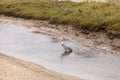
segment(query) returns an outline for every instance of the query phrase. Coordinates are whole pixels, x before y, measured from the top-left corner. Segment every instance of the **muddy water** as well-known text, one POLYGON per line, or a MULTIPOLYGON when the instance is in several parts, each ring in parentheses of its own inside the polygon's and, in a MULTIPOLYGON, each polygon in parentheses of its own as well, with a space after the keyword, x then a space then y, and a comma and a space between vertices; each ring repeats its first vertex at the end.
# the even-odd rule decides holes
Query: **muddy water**
POLYGON ((66 55, 61 58, 61 54, 65 53, 64 52, 64 50, 59 42, 59 41, 54 39, 54 36, 50 36, 42 34, 37 34, 32 32, 36 30, 34 29, 28 29, 24 27, 24 26, 20 24, 16 24, 11 22, 0 22, 0 52, 4 53, 7 55, 11 56, 24 60, 29 61, 34 63, 39 64, 47 68, 48 69, 65 74, 66 74, 79 77, 86 80, 120 80, 120 56, 111 54, 108 54, 110 53, 103 50, 103 51, 99 49, 95 48, 91 48, 81 45, 76 45, 71 42, 67 41, 65 42, 67 46, 69 46, 73 49, 73 53, 66 55))

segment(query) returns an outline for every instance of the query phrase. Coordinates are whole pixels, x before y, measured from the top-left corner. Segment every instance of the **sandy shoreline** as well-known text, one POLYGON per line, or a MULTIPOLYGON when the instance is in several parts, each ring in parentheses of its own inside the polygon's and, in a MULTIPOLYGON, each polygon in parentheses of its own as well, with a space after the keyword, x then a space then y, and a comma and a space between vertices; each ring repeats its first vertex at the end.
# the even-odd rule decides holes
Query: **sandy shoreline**
POLYGON ((65 75, 50 71, 38 65, 28 62, 23 61, 15 58, 4 55, 0 53, 0 80, 81 80, 70 76, 65 75))

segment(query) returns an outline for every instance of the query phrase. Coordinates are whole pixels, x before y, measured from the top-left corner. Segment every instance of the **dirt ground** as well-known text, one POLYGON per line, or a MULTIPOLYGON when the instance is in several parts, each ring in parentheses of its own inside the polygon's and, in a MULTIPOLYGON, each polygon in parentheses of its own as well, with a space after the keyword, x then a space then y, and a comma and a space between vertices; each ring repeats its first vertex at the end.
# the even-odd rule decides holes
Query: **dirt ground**
POLYGON ((0 54, 0 80, 80 80, 80 79, 65 75, 50 71, 42 67, 32 63, 28 62, 27 62, 20 60, 7 56, 6 56, 2 54, 0 54))

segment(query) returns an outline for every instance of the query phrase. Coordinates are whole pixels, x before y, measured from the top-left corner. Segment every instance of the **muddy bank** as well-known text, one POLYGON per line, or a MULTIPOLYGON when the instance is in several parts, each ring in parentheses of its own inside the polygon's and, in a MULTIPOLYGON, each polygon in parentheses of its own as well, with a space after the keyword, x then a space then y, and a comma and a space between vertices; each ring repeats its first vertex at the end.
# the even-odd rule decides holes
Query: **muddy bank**
POLYGON ((33 26, 35 26, 40 29, 38 31, 37 33, 42 32, 48 33, 48 34, 52 33, 53 36, 53 34, 59 36, 64 36, 65 38, 70 40, 74 42, 82 43, 87 46, 92 47, 100 48, 103 49, 113 51, 119 51, 120 53, 120 34, 118 33, 113 34, 115 33, 113 32, 107 32, 103 31, 99 32, 91 32, 87 30, 79 30, 79 31, 75 29, 71 26, 65 25, 53 25, 49 24, 46 22, 44 23, 43 21, 42 25, 40 22, 40 24, 36 22, 37 23, 33 26))
POLYGON ((4 55, 0 53, 0 80, 81 80, 73 77, 72 77, 64 75, 54 72, 48 70, 42 67, 32 63, 28 62, 27 62, 20 60, 7 56, 4 55))
POLYGON ((120 50, 120 37, 119 33, 100 31, 102 32, 92 32, 85 30, 77 30, 72 27, 73 26, 65 25, 56 25, 50 24, 46 21, 34 20, 30 20, 32 19, 26 20, 21 18, 7 17, 2 15, 0 17, 2 22, 3 21, 10 21, 14 23, 15 24, 20 23, 27 26, 29 28, 35 28, 35 31, 33 32, 40 34, 38 33, 43 33, 47 34, 54 35, 56 39, 61 36, 62 36, 71 41, 75 43, 77 42, 77 44, 80 43, 89 47, 98 48, 104 49, 111 52, 111 54, 113 50, 114 51, 116 52, 116 50, 119 54, 120 50))

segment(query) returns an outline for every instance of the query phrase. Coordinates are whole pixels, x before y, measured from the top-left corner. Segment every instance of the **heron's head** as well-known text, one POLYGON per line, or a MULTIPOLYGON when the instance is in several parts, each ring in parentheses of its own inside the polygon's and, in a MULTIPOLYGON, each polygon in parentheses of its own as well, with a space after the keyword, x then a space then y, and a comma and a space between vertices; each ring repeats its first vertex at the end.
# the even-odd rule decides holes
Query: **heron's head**
POLYGON ((62 47, 64 44, 64 42, 62 40, 61 43, 62 47))

